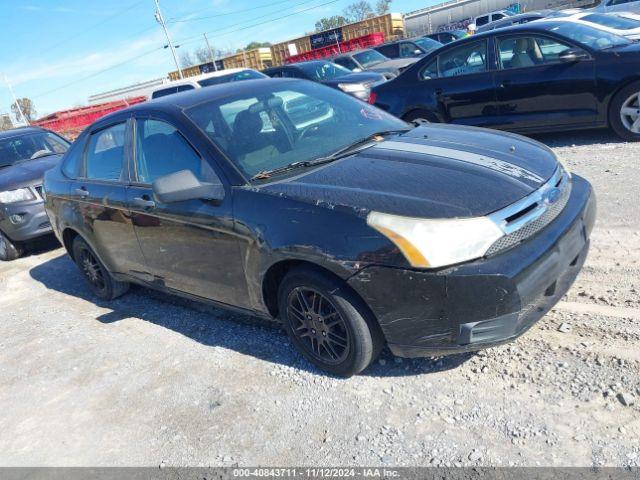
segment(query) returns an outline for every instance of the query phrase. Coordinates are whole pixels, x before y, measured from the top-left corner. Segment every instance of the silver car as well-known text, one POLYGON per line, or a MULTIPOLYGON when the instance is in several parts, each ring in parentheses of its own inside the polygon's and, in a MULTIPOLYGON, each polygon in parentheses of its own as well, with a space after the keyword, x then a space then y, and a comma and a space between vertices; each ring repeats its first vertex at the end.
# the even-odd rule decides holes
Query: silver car
POLYGON ((624 11, 636 13, 640 13, 640 0, 603 0, 600 4, 593 9, 594 11, 609 12, 624 12, 624 11))

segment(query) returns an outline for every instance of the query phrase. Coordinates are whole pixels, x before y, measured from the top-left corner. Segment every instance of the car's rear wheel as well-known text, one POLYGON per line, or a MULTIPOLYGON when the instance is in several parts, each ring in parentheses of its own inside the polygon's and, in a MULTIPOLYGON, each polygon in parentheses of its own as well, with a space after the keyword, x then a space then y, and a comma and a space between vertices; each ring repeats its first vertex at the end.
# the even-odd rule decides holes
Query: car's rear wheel
POLYGON ((410 123, 416 126, 420 126, 429 124, 434 122, 434 116, 429 112, 425 110, 414 110, 405 115, 403 118, 406 122, 410 123))
POLYGON ((312 268, 305 267, 294 269, 286 275, 279 289, 279 311, 286 330, 292 342, 303 355, 312 363, 323 370, 336 375, 347 377, 361 372, 379 355, 384 343, 381 333, 370 313, 359 297, 341 281, 321 271, 312 268))
POLYGON ((0 230, 0 261, 10 261, 14 260, 18 258, 24 253, 24 249, 22 245, 18 243, 12 241, 0 230))
POLYGON ((614 98, 611 104, 609 115, 611 127, 618 136, 628 141, 640 141, 640 82, 635 82, 621 90, 614 98))
POLYGON ((129 288, 129 283, 117 281, 112 276, 85 241, 80 237, 75 237, 73 244, 73 254, 75 262, 79 268, 83 276, 88 283, 93 293, 99 298, 105 300, 112 300, 124 294, 129 288))

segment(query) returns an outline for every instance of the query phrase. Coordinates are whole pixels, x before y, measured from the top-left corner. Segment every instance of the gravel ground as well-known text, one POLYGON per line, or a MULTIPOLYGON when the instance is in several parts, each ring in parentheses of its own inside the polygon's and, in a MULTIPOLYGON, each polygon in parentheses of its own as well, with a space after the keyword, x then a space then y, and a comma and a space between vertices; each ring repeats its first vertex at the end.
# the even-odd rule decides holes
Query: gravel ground
POLYGON ((331 378, 314 369, 295 352, 280 329, 241 316, 171 298, 140 288, 109 304, 97 303, 90 295, 75 267, 61 249, 43 248, 27 257, 0 267, 0 465, 100 466, 163 465, 229 466, 234 465, 343 465, 448 466, 461 465, 640 466, 640 275, 640 144, 626 144, 604 131, 538 137, 566 160, 572 170, 592 181, 599 199, 599 218, 592 238, 593 246, 585 268, 566 298, 516 343, 475 354, 432 359, 401 360, 384 351, 380 361, 359 376, 346 380, 331 378))

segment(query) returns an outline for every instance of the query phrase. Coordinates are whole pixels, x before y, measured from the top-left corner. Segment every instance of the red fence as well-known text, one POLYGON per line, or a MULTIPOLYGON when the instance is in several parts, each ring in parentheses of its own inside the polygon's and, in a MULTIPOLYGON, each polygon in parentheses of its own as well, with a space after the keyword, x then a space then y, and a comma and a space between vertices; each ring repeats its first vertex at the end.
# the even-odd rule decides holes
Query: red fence
POLYGON ((380 32, 376 32, 332 45, 312 50, 308 52, 290 56, 285 59, 285 63, 294 63, 304 61, 321 59, 346 52, 370 47, 384 43, 384 33, 380 32))
POLYGON ((41 118, 31 124, 52 130, 69 138, 73 139, 78 136, 83 129, 98 119, 110 113, 147 100, 145 96, 139 96, 121 100, 60 111, 41 118))

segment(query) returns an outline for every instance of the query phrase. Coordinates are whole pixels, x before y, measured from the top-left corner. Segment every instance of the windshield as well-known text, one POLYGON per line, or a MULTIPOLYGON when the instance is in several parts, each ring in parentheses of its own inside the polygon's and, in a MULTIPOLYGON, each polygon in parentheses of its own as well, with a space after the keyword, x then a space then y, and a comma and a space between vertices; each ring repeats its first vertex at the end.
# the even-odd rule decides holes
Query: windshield
POLYGON ((353 72, 341 66, 331 62, 327 62, 315 61, 317 62, 300 63, 295 66, 299 68, 308 76, 315 81, 327 81, 353 72))
POLYGON ((260 172, 280 168, 295 162, 304 162, 328 156, 337 151, 378 132, 407 129, 408 124, 372 106, 336 90, 312 82, 295 81, 279 83, 265 82, 251 92, 238 93, 197 105, 186 110, 187 115, 229 158, 248 179, 260 172))
POLYGON ((640 28, 640 21, 631 18, 616 16, 618 15, 602 14, 595 13, 584 16, 580 19, 583 20, 610 28, 620 30, 630 30, 640 28))
POLYGON ((48 132, 39 132, 21 135, 17 135, 9 138, 0 139, 0 168, 9 166, 21 161, 49 155, 65 153, 69 147, 69 143, 65 140, 58 136, 48 132))
POLYGON ((627 45, 633 42, 623 37, 589 26, 571 22, 563 22, 563 23, 550 29, 550 31, 557 33, 596 50, 602 50, 618 46, 627 45))
POLYGON ((199 85, 203 87, 225 83, 246 80, 254 79, 269 78, 267 76, 259 72, 251 70, 247 70, 227 75, 216 76, 198 81, 199 85))
POLYGON ((421 47, 426 51, 428 52, 435 49, 440 47, 444 45, 443 44, 437 41, 430 38, 425 37, 421 37, 423 38, 416 39, 413 41, 421 47))
POLYGON ((363 67, 367 68, 388 60, 389 59, 376 50, 370 49, 372 50, 367 50, 354 54, 353 56, 363 67))

